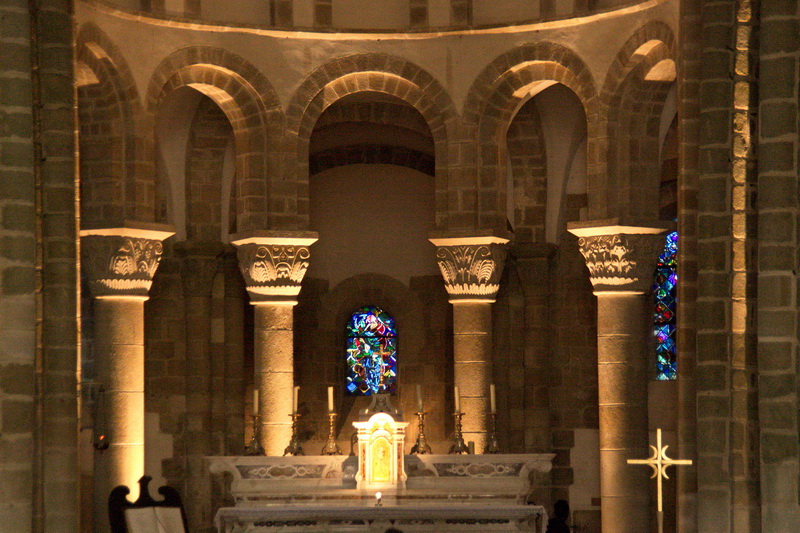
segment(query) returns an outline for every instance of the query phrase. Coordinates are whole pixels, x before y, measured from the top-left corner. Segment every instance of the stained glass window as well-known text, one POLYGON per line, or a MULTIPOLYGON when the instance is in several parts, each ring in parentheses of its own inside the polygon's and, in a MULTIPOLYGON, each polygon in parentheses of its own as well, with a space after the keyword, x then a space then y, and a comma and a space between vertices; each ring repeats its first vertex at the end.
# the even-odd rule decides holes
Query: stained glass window
POLYGON ((675 342, 676 314, 677 255, 678 237, 678 232, 672 232, 667 235, 664 249, 660 255, 655 273, 654 286, 654 330, 656 349, 657 380, 672 380, 676 378, 676 346, 675 342))
POLYGON ((352 314, 346 328, 347 375, 346 380, 346 389, 349 394, 369 396, 376 393, 393 392, 395 388, 396 372, 396 355, 397 337, 394 319, 387 313, 378 307, 368 306, 359 309, 352 314))

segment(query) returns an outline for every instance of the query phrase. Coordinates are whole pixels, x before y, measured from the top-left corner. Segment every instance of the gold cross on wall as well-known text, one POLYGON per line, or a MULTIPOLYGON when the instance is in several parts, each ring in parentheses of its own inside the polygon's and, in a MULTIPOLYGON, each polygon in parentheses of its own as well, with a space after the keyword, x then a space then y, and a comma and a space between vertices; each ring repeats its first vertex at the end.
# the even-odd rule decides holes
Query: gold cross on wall
POLYGON ((650 466, 653 470, 651 478, 657 478, 657 490, 659 521, 659 531, 662 531, 663 525, 662 519, 663 513, 662 479, 669 479, 665 469, 672 465, 691 465, 693 461, 686 459, 672 459, 666 456, 666 452, 667 446, 662 446, 661 428, 658 428, 656 433, 657 441, 657 446, 649 446, 652 451, 652 456, 647 459, 628 459, 627 464, 646 465, 650 466))

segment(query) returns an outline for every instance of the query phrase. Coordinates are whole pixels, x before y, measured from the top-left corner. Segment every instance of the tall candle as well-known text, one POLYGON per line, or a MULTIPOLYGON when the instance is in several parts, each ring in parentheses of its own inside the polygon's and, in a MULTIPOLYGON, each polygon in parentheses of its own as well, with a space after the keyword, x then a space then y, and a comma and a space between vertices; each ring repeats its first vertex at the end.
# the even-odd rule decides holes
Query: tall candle
POLYGON ((298 406, 299 386, 295 386, 293 392, 293 401, 292 414, 296 414, 298 411, 298 406))
POLYGON ((328 412, 333 414, 334 410, 333 388, 333 386, 329 386, 328 389, 328 412))
POLYGON ((257 388, 254 388, 253 393, 253 406, 252 413, 253 411, 253 416, 257 416, 259 413, 259 392, 257 388))
POLYGON ((416 390, 417 402, 418 412, 423 412, 424 404, 423 405, 422 389, 420 384, 416 384, 416 390))
POLYGON ((494 384, 490 384, 490 413, 492 414, 496 414, 496 405, 495 386, 494 384))
POLYGON ((460 400, 459 387, 455 385, 454 389, 455 411, 456 413, 461 412, 460 405, 460 400))

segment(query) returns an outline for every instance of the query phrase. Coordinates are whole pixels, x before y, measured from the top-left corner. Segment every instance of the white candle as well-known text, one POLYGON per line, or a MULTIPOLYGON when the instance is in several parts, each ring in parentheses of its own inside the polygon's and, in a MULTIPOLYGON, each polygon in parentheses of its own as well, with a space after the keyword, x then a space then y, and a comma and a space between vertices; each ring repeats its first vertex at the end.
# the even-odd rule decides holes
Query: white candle
POLYGON ((420 384, 416 384, 416 390, 417 402, 418 412, 424 412, 423 409, 424 407, 422 393, 422 389, 420 384))
POLYGON ((253 416, 257 416, 259 413, 259 392, 257 388, 254 388, 253 393, 253 406, 252 413, 253 411, 253 416))
POLYGON ((490 384, 490 413, 492 414, 496 414, 496 403, 495 386, 494 384, 490 384))
POLYGON ((333 386, 329 386, 328 389, 328 412, 333 414, 334 410, 333 388, 333 386))
POLYGON ((459 387, 455 385, 454 390, 455 410, 457 413, 461 411, 460 406, 460 400, 459 387))
POLYGON ((296 414, 298 412, 298 408, 299 386, 295 386, 293 392, 293 401, 292 414, 296 414))

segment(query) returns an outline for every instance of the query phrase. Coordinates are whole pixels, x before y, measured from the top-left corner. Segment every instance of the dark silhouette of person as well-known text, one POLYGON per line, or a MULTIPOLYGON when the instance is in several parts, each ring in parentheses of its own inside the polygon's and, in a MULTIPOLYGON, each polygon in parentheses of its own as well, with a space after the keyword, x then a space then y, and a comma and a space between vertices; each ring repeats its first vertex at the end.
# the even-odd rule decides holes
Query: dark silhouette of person
POLYGON ((558 500, 554 505, 554 517, 549 520, 546 533, 570 533, 570 529, 567 523, 570 511, 568 502, 565 500, 558 500))

